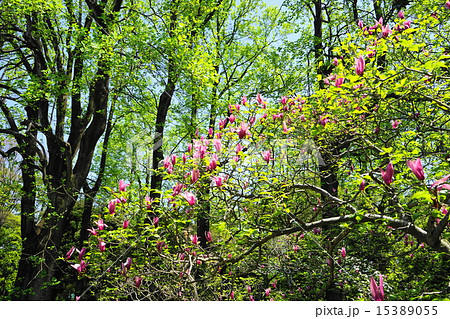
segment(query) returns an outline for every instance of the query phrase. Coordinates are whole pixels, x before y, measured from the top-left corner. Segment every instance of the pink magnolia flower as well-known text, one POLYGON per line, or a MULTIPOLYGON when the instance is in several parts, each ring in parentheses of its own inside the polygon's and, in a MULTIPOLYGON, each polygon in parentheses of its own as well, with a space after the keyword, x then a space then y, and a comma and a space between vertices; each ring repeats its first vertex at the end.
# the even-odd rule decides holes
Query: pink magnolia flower
POLYGON ((412 161, 407 161, 407 164, 408 166, 414 174, 419 180, 424 180, 425 178, 424 171, 421 162, 420 158, 416 159, 418 160, 412 161))
POLYGON ((272 158, 270 150, 266 150, 268 151, 263 151, 262 154, 264 160, 265 160, 268 164, 270 160, 273 160, 273 158, 272 158))
POLYGON ((364 72, 365 68, 365 61, 363 57, 361 56, 359 56, 359 57, 355 59, 355 71, 357 75, 362 76, 364 72))
POLYGON ((117 203, 126 203, 127 201, 128 200, 124 197, 119 197, 121 198, 116 198, 115 201, 117 203))
POLYGON ((387 38, 390 33, 392 33, 392 32, 389 26, 387 24, 386 26, 382 25, 381 27, 382 35, 383 38, 387 38))
POLYGON ((404 12, 400 10, 398 13, 398 17, 401 19, 404 19, 405 17, 404 12))
POLYGON ((192 235, 190 236, 191 242, 195 245, 199 244, 198 243, 198 239, 200 238, 196 235, 192 235))
POLYGON ((129 224, 129 220, 124 220, 123 223, 123 229, 124 229, 128 228, 129 224))
POLYGON ((252 296, 254 295, 250 295, 249 298, 250 301, 255 301, 254 297, 252 296))
POLYGON ((224 129, 225 126, 227 122, 227 119, 223 119, 219 120, 219 128, 220 130, 224 129))
POLYGON ((196 202, 196 198, 194 194, 190 192, 186 192, 181 195, 181 196, 185 198, 187 201, 189 205, 193 206, 196 202))
POLYGON ((450 177, 450 175, 448 175, 435 182, 431 185, 431 188, 437 187, 437 191, 440 191, 442 188, 450 190, 450 184, 442 184, 445 183, 450 177))
POLYGON ((246 96, 243 96, 241 102, 242 105, 245 105, 248 101, 246 96))
POLYGON ((98 234, 97 229, 95 229, 93 227, 90 229, 86 229, 92 234, 90 235, 97 236, 98 234))
POLYGON ((236 120, 236 118, 232 113, 228 118, 228 120, 231 124, 235 122, 234 121, 236 120))
POLYGON ((366 181, 363 179, 360 184, 360 188, 359 186, 360 191, 363 191, 365 189, 366 185, 366 181))
POLYGON ((205 232, 205 237, 207 242, 211 242, 213 241, 211 232, 210 231, 206 231, 208 232, 205 232))
POLYGON ((393 129, 396 129, 402 121, 400 120, 392 120, 391 123, 393 129))
POLYGON ((363 30, 364 24, 362 20, 359 20, 358 22, 358 26, 361 30, 362 28, 363 30))
POLYGON ((251 293, 252 289, 251 290, 251 286, 247 286, 247 292, 250 293, 251 293))
POLYGON ((282 105, 284 105, 288 102, 288 98, 285 96, 283 96, 280 101, 282 105))
POLYGON ((320 125, 324 126, 324 128, 329 121, 330 123, 330 120, 326 115, 324 116, 320 115, 319 117, 319 121, 320 125))
POLYGON ((270 295, 271 289, 272 288, 268 288, 266 289, 265 290, 265 295, 268 296, 270 295))
POLYGON ((257 93, 256 98, 256 100, 258 104, 262 104, 263 103, 263 99, 260 93, 257 93))
POLYGON ((130 257, 128 257, 125 262, 124 264, 123 262, 123 267, 127 269, 128 270, 130 269, 132 262, 132 258, 130 257))
POLYGON ((190 175, 191 177, 191 183, 196 183, 200 176, 200 172, 197 168, 193 169, 190 175))
POLYGON ((345 247, 342 247, 340 250, 340 251, 342 258, 345 258, 346 256, 346 251, 345 247))
POLYGON ((174 154, 173 153, 170 157, 170 158, 172 165, 175 165, 176 164, 177 156, 174 154))
POLYGON ((120 192, 124 192, 126 191, 126 187, 130 185, 131 184, 124 184, 126 183, 122 180, 120 180, 119 183, 119 190, 120 192))
POLYGON ((206 145, 197 145, 199 146, 195 147, 195 151, 193 155, 193 158, 196 159, 198 158, 203 159, 205 157, 207 150, 207 149, 206 145))
POLYGON ((271 284, 273 288, 276 288, 277 286, 277 280, 276 278, 272 284, 271 284))
POLYGON ((155 216, 152 221, 153 224, 156 228, 159 222, 159 217, 155 216))
POLYGON ((116 201, 117 200, 111 200, 108 204, 108 210, 110 214, 114 214, 115 213, 116 201))
POLYGON ((103 219, 99 219, 98 221, 94 222, 98 227, 98 230, 104 230, 105 227, 109 227, 105 224, 104 223, 103 219))
POLYGON ((386 172, 382 169, 380 169, 383 181, 384 181, 386 185, 390 185, 393 181, 393 177, 394 171, 393 165, 390 161, 386 168, 386 172))
POLYGON ((283 131, 286 135, 288 132, 288 127, 287 129, 286 121, 283 121, 282 124, 283 127, 283 131))
POLYGON ((379 20, 375 22, 375 27, 379 26, 378 25, 382 26, 383 24, 383 17, 379 17, 381 18, 379 20))
POLYGON ((165 245, 165 242, 163 241, 157 241, 156 246, 157 249, 160 254, 165 245))
POLYGON ((236 147, 236 154, 240 154, 238 153, 241 152, 243 149, 243 147, 239 142, 236 147))
POLYGON ((250 135, 247 124, 245 122, 241 122, 239 126, 238 133, 238 135, 239 139, 243 139, 250 135))
POLYGON ((296 252, 300 249, 298 245, 294 245, 293 248, 294 252, 296 252))
POLYGON ((80 263, 81 264, 72 264, 71 267, 72 267, 78 271, 78 273, 81 273, 85 271, 87 265, 85 261, 81 260, 80 263))
POLYGON ((235 295, 234 291, 231 291, 230 296, 231 299, 235 299, 235 295))
POLYGON ((106 247, 106 243, 101 239, 99 239, 99 243, 98 246, 100 251, 103 252, 104 252, 106 247))
POLYGON ((215 148, 216 152, 220 152, 222 148, 221 140, 219 139, 214 139, 213 142, 213 144, 215 148))
POLYGON ((66 254, 65 259, 70 259, 72 255, 75 250, 75 248, 73 245, 66 254))
POLYGON ((339 63, 337 58, 334 58, 332 61, 332 63, 334 66, 338 66, 338 62, 339 63))
POLYGON ((445 8, 449 10, 450 10, 450 1, 447 1, 444 5, 445 8))
POLYGON ((273 114, 272 116, 273 120, 277 119, 278 118, 282 118, 283 117, 283 113, 279 113, 277 114, 273 114))
POLYGON ((218 159, 217 154, 213 154, 211 160, 210 160, 208 165, 207 168, 208 171, 212 171, 216 169, 218 165, 217 164, 218 159))
POLYGON ((337 87, 341 87, 341 86, 343 83, 345 79, 346 78, 336 78, 335 81, 335 86, 337 87))
POLYGON ((214 182, 216 187, 222 187, 223 185, 223 178, 219 176, 213 176, 212 178, 214 182))
POLYGON ((141 286, 143 278, 138 276, 137 275, 134 279, 135 283, 135 286, 138 288, 141 286))
POLYGON ((178 183, 172 187, 173 191, 172 196, 176 196, 176 195, 180 194, 180 193, 184 186, 183 184, 178 183))
POLYGON ((80 262, 85 255, 86 253, 86 249, 84 246, 79 252, 78 260, 79 258, 80 262))
POLYGON ((145 196, 145 197, 144 201, 145 199, 146 208, 149 210, 153 209, 152 208, 152 204, 154 200, 148 196, 145 196))
POLYGON ((370 282, 370 289, 372 296, 375 301, 382 301, 384 300, 384 296, 383 279, 381 273, 379 276, 379 287, 377 284, 373 278, 374 277, 371 277, 370 282))

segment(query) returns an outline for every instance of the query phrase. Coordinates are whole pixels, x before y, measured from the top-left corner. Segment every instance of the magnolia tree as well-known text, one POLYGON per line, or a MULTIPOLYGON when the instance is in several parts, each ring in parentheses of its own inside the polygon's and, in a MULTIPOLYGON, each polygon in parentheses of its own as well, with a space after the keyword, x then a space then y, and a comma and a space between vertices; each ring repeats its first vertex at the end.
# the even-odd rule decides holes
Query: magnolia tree
POLYGON ((340 290, 344 299, 367 300, 426 298, 444 298, 449 278, 426 272, 431 261, 446 270, 450 250, 448 226, 449 164, 450 79, 448 42, 450 10, 436 7, 434 12, 409 21, 401 11, 394 25, 385 25, 381 19, 373 23, 360 21, 356 35, 349 36, 335 53, 333 74, 322 80, 326 87, 309 96, 294 93, 277 101, 266 100, 259 94, 253 98, 244 97, 228 109, 227 116, 202 136, 199 130, 184 152, 169 154, 163 162, 158 173, 165 176, 159 202, 140 199, 147 189, 138 190, 120 180, 118 190, 111 189, 111 200, 93 222, 89 239, 76 255, 73 247, 65 257, 72 272, 88 282, 88 286, 76 293, 77 299, 207 300, 314 300, 326 298, 327 289, 333 286, 340 290), (331 189, 324 187, 322 165, 331 159, 337 181, 331 189), (433 293, 419 290, 425 281, 431 289, 443 290, 433 293), (422 267, 415 277, 410 276, 411 265, 422 267), (379 279, 379 286, 371 276, 379 279))

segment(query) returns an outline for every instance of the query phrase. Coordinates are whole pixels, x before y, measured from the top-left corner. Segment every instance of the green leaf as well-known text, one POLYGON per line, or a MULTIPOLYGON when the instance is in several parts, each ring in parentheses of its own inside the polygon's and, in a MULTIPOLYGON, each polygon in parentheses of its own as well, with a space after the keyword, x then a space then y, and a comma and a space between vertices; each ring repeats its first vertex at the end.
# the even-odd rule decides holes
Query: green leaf
POLYGON ((411 199, 418 199, 419 201, 430 202, 432 203, 432 196, 429 191, 419 191, 415 193, 411 196, 411 199))

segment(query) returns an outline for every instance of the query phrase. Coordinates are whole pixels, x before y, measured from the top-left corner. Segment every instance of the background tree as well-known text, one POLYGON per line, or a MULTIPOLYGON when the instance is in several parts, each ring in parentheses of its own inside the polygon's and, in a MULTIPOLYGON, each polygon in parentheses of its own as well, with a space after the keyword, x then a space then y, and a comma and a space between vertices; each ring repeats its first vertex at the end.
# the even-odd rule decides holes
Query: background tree
POLYGON ((0 157, 0 239, 0 257, 2 261, 0 264, 0 294, 3 300, 10 298, 11 293, 14 289, 14 281, 16 276, 18 261, 20 257, 21 242, 20 233, 20 219, 18 215, 20 198, 19 194, 20 190, 20 176, 16 170, 16 160, 12 154, 3 154, 6 158, 0 157))
POLYGON ((72 210, 88 175, 96 146, 105 129, 109 110, 111 72, 123 59, 113 59, 116 46, 122 41, 116 37, 118 16, 123 7, 123 1, 106 2, 88 1, 81 6, 77 3, 54 1, 19 3, 15 1, 4 1, 1 6, 2 72, 2 114, 8 126, 0 131, 15 138, 21 159, 22 194, 21 205, 21 221, 22 251, 16 284, 23 294, 17 298, 44 300, 55 299, 52 283, 58 284, 55 275, 57 271, 56 259, 61 253, 61 240, 72 216, 72 210), (37 199, 43 197, 42 213, 37 210, 37 199), (40 182, 43 186, 42 192, 36 187, 40 182))

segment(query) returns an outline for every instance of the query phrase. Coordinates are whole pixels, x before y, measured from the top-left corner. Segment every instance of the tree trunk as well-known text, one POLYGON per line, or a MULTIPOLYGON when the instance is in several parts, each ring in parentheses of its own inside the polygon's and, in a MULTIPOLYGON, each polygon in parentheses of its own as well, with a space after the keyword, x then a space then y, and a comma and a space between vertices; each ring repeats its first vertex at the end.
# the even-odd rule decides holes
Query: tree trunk
MULTIPOLYGON (((48 164, 42 169, 49 174, 43 178, 47 188, 47 196, 49 204, 38 225, 35 224, 34 217, 36 206, 36 196, 34 171, 29 167, 34 167, 33 156, 35 152, 28 151, 22 164, 23 184, 24 191, 22 201, 22 228, 23 248, 16 281, 16 287, 22 292, 16 297, 20 300, 55 300, 56 287, 51 283, 57 284, 55 273, 57 269, 57 259, 63 255, 61 248, 61 241, 64 234, 79 192, 84 183, 89 172, 94 152, 98 141, 103 134, 106 126, 106 117, 109 89, 109 78, 108 71, 100 61, 96 79, 90 93, 92 106, 95 111, 92 121, 80 142, 80 149, 76 165, 72 172, 72 155, 69 143, 60 141, 50 132, 46 132, 49 157, 48 164)), ((40 117, 47 116, 40 106, 40 117)))
MULTIPOLYGON (((324 145, 319 145, 321 159, 319 161, 320 186, 330 194, 337 197, 338 191, 338 186, 337 169, 334 158, 336 147, 332 144, 335 142, 327 140, 329 141, 324 141, 324 145)), ((314 49, 316 68, 317 74, 321 75, 322 79, 319 83, 320 90, 324 88, 324 84, 323 79, 329 75, 332 70, 324 64, 323 47, 323 17, 322 0, 317 0, 313 2, 314 6, 314 49)), ((335 286, 334 280, 331 279, 325 291, 326 300, 342 300, 342 290, 335 286)), ((337 207, 332 204, 327 206, 328 197, 321 195, 321 203, 324 204, 322 215, 323 218, 333 217, 338 215, 337 207)), ((331 241, 335 232, 328 230, 328 240, 331 241)), ((330 278, 334 277, 334 268, 331 266, 330 274, 330 278)), ((331 255, 334 252, 328 251, 331 255)))
MULTIPOLYGON (((160 195, 159 191, 161 190, 163 177, 158 173, 159 163, 164 160, 164 155, 162 146, 163 142, 165 125, 168 111, 171 104, 173 95, 175 91, 178 75, 176 71, 175 61, 172 53, 169 52, 167 78, 164 90, 160 96, 157 111, 157 115, 155 123, 155 134, 152 158, 152 169, 150 198, 155 199, 159 199, 160 195)), ((173 31, 175 28, 175 24, 177 20, 177 15, 175 9, 172 9, 170 17, 169 33, 169 37, 174 37, 173 31)), ((147 216, 153 219, 153 212, 151 209, 149 212, 151 216, 147 216)))
POLYGON ((151 189, 152 189, 150 197, 154 199, 159 199, 160 195, 158 191, 161 190, 162 183, 163 177, 157 171, 159 167, 159 163, 163 161, 164 157, 162 145, 163 144, 164 132, 167 114, 169 108, 171 104, 173 94, 174 94, 176 82, 176 77, 173 76, 173 72, 174 68, 173 63, 169 61, 169 74, 166 86, 163 93, 161 94, 158 106, 157 117, 155 123, 155 135, 153 152, 152 163, 153 174, 151 180, 151 189))

